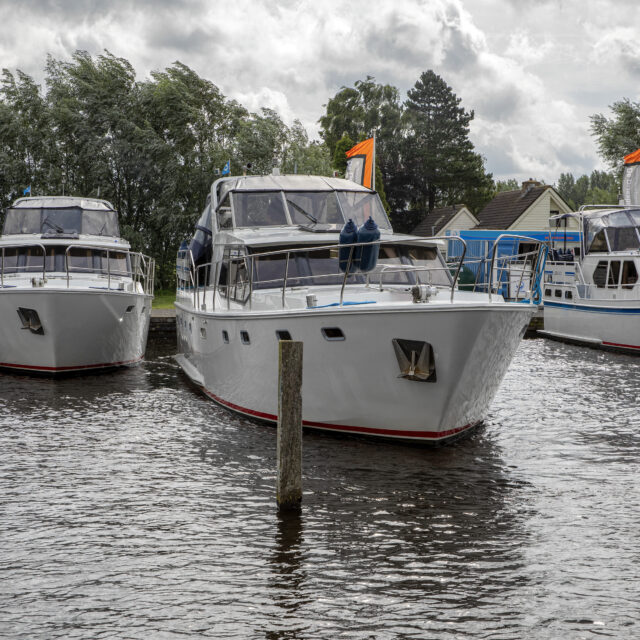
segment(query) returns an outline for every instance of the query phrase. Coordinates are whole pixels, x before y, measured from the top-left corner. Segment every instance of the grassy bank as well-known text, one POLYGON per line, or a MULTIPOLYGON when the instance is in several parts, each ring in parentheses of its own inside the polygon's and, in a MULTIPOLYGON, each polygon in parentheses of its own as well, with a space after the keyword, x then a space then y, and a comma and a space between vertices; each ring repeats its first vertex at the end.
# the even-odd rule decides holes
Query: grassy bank
POLYGON ((174 309, 175 294, 175 290, 157 290, 154 294, 152 308, 157 309, 174 309))

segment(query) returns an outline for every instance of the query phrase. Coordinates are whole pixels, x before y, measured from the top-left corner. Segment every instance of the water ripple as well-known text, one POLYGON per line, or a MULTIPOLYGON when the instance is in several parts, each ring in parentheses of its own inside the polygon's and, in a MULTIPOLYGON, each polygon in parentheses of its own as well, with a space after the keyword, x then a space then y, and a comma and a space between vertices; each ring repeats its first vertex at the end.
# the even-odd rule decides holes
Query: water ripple
POLYGON ((275 429, 235 417, 191 390, 168 356, 172 348, 157 350, 143 366, 100 376, 54 380, 0 376, 0 515, 3 525, 0 552, 0 637, 15 640, 45 638, 440 638, 614 638, 638 636, 637 603, 640 593, 640 497, 636 477, 640 451, 640 419, 635 406, 640 390, 640 360, 540 340, 524 341, 499 392, 485 427, 453 446, 430 450, 308 433, 304 439, 304 497, 301 515, 278 515, 275 506, 275 429))

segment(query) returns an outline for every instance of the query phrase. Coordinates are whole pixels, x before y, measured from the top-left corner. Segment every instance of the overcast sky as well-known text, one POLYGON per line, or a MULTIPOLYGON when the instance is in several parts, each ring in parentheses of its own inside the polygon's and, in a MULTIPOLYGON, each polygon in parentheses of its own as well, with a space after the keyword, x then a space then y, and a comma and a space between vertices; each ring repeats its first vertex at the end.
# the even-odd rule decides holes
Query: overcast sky
POLYGON ((579 175, 603 168, 589 130, 589 115, 609 112, 608 105, 624 97, 638 101, 640 88, 640 14, 638 0, 324 0, 286 0, 278 2, 252 0, 0 0, 0 67, 23 71, 42 81, 46 54, 65 60, 78 48, 97 55, 105 49, 132 62, 141 78, 178 60, 219 86, 223 93, 254 111, 264 106, 276 109, 287 123, 300 118, 312 138, 317 136, 317 122, 328 99, 342 87, 372 74, 378 81, 398 86, 403 97, 424 70, 433 69, 453 88, 465 108, 475 110, 471 136, 477 150, 486 157, 486 167, 497 179, 534 177, 554 184, 562 171, 579 175))

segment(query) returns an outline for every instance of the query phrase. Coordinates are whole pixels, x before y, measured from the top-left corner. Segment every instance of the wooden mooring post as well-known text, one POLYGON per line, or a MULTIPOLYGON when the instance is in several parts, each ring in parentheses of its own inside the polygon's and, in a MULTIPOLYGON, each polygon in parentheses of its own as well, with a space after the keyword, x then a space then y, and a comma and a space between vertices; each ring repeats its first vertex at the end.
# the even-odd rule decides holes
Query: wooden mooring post
POLYGON ((284 510, 300 509, 302 497, 302 397, 301 393, 302 381, 303 343, 299 341, 279 341, 278 409, 277 438, 277 501, 279 509, 284 510))

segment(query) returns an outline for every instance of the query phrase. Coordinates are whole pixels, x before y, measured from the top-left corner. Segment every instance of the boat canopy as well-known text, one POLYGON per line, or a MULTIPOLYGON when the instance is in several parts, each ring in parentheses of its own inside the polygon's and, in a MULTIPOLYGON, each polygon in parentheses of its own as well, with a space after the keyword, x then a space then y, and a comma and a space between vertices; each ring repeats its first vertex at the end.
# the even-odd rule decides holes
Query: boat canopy
POLYGON ((370 216, 382 230, 391 230, 391 226, 376 192, 348 180, 318 176, 295 175, 287 176, 271 175, 267 176, 246 176, 219 180, 214 187, 216 198, 216 218, 219 229, 234 228, 281 226, 305 227, 312 231, 339 231, 349 218, 358 225, 362 225, 370 216))
POLYGON ((582 211, 584 237, 589 252, 624 251, 640 249, 640 208, 628 208, 624 209, 611 209, 582 211))
POLYGON ((104 200, 69 197, 50 197, 31 197, 18 199, 6 212, 3 229, 3 235, 25 234, 42 234, 48 236, 80 234, 113 237, 119 237, 118 217, 113 205, 104 200))

